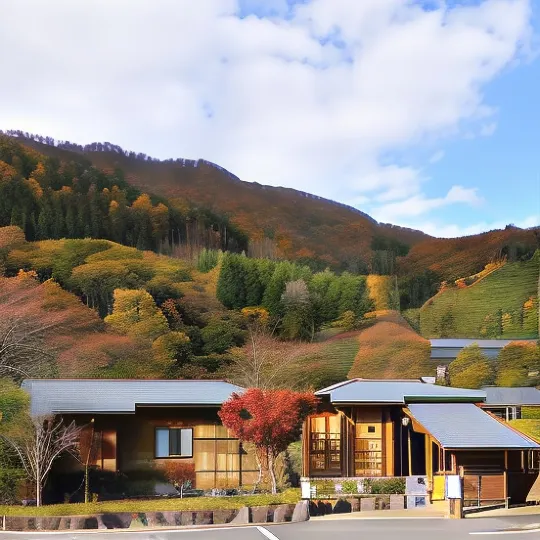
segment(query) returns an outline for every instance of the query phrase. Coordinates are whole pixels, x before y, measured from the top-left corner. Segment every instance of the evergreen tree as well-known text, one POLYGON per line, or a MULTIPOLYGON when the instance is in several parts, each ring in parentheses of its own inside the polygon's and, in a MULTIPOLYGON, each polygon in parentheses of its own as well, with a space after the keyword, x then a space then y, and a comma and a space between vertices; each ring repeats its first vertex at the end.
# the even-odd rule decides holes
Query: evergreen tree
POLYGON ((62 205, 62 202, 58 193, 54 193, 52 198, 53 218, 52 228, 51 232, 52 238, 58 239, 65 236, 65 223, 62 205))
POLYGON ((66 228, 66 236, 69 238, 77 238, 77 226, 75 208, 73 201, 69 200, 67 203, 65 222, 66 228))
POLYGON ((10 223, 11 226, 17 226, 24 230, 25 228, 25 220, 21 209, 19 205, 15 204, 12 209, 10 223))
POLYGON ((262 301, 262 304, 272 316, 282 316, 283 314, 282 296, 285 291, 286 283, 291 280, 293 264, 285 261, 276 264, 273 274, 265 290, 262 301))
POLYGON ((247 306, 257 306, 262 302, 263 288, 259 273, 257 261, 256 259, 245 259, 244 263, 245 271, 245 285, 246 293, 245 302, 247 306))
POLYGON ((38 217, 36 238, 40 240, 51 238, 54 220, 53 212, 49 196, 44 196, 41 200, 39 216, 38 217))
POLYGON ((223 256, 222 265, 217 286, 217 297, 228 309, 239 309, 246 306, 246 290, 245 286, 246 280, 246 266, 244 262, 245 258, 235 254, 228 253, 223 256))

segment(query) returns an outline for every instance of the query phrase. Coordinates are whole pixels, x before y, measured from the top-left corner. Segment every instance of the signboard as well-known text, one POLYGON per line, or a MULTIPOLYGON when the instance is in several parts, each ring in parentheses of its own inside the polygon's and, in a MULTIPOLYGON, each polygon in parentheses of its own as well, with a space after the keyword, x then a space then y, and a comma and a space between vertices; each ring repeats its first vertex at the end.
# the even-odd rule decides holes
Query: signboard
POLYGON ((462 499, 462 492, 461 479, 459 475, 449 475, 445 477, 445 490, 446 498, 451 499, 462 499))
POLYGON ((310 499, 312 496, 310 481, 308 480, 301 480, 300 485, 301 483, 301 498, 304 499, 310 499))

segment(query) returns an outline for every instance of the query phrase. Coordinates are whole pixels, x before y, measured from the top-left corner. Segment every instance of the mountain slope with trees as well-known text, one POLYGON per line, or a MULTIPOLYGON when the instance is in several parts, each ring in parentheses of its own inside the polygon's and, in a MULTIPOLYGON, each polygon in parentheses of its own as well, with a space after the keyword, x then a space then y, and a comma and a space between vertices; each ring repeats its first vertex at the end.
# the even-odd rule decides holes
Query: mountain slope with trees
MULTIPOLYGON (((66 163, 72 162, 90 165, 110 176, 118 175, 137 193, 150 193, 156 203, 161 196, 165 205, 178 211, 191 222, 193 213, 215 216, 208 220, 197 217, 203 227, 210 222, 224 243, 226 238, 230 238, 232 249, 246 249, 253 257, 284 258, 309 264, 313 268, 323 269, 327 266, 362 274, 398 274, 402 276, 402 307, 419 307, 430 295, 417 298, 418 282, 427 282, 432 288, 434 283, 478 272, 488 263, 506 253, 510 260, 534 251, 537 241, 534 230, 523 230, 513 227, 460 239, 434 239, 419 231, 379 223, 357 209, 292 189, 268 186, 242 181, 228 171, 208 161, 179 159, 159 161, 143 154, 126 151, 110 143, 94 143, 84 146, 11 130, 9 138, 13 144, 22 143, 32 152, 66 163)), ((202 226, 198 225, 183 233, 169 233, 173 240, 185 240, 202 226)))

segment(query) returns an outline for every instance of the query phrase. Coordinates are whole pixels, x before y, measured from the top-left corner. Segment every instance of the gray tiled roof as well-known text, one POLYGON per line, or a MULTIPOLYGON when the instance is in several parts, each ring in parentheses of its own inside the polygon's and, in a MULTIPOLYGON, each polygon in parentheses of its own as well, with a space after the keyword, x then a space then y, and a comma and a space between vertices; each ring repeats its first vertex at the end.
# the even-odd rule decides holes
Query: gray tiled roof
MULTIPOLYGON (((476 343, 480 348, 494 348, 499 349, 516 340, 500 339, 475 339, 461 338, 451 339, 442 338, 440 339, 430 339, 431 347, 454 348, 462 348, 476 343)), ((537 341, 534 339, 525 339, 523 340, 519 339, 519 341, 537 341)))
POLYGON ((474 404, 460 403, 438 403, 434 404, 411 404, 408 408, 414 418, 446 448, 453 449, 479 448, 492 449, 521 449, 536 448, 540 449, 540 445, 513 430, 488 414, 474 404))
POLYGON ((533 387, 517 387, 513 388, 507 387, 485 387, 481 389, 486 392, 486 405, 536 405, 540 406, 540 391, 533 387))
POLYGON ((223 381, 168 380, 54 379, 30 379, 24 381, 22 386, 31 395, 31 414, 40 415, 55 413, 134 413, 137 405, 177 405, 218 406, 228 399, 233 392, 242 392, 242 388, 223 381))
POLYGON ((391 403, 400 404, 430 401, 450 402, 455 401, 482 402, 485 398, 485 391, 446 387, 422 382, 418 380, 381 380, 353 379, 316 392, 318 396, 327 395, 332 403, 391 403))
MULTIPOLYGON (((445 359, 451 360, 455 359, 460 352, 461 352, 462 348, 458 348, 448 347, 445 348, 436 346, 432 346, 430 354, 430 359, 447 360, 445 359)), ((500 349, 498 348, 480 347, 481 351, 489 358, 496 358, 500 351, 500 349)))

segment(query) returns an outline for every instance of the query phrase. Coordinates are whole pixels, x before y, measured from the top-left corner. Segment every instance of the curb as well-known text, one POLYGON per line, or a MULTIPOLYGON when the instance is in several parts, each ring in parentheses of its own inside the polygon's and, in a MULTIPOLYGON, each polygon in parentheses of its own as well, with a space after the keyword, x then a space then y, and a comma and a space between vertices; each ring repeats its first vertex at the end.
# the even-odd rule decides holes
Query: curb
POLYGON ((310 518, 306 500, 297 503, 257 507, 245 507, 235 510, 172 511, 131 513, 125 512, 75 516, 34 517, 22 516, 0 516, 0 531, 46 534, 48 532, 56 533, 60 531, 111 532, 141 532, 175 530, 190 530, 204 528, 224 528, 272 525, 306 521, 310 518))

